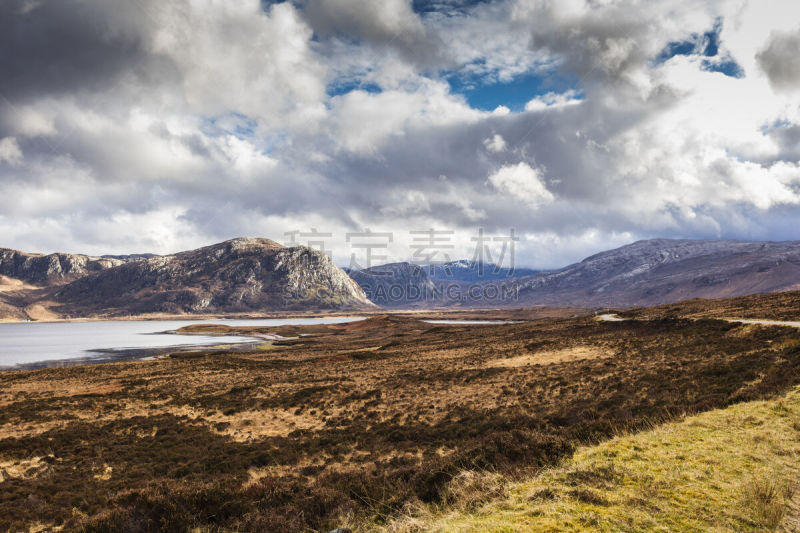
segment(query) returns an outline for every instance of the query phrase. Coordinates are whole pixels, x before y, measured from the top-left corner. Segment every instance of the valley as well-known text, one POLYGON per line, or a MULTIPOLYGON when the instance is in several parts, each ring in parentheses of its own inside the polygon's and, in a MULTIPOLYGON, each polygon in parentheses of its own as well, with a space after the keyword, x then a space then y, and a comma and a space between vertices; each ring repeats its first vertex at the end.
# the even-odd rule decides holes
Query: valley
POLYGON ((464 0, 0 0, 0 533, 800 533, 800 40, 800 1, 464 0))
MULTIPOLYGON (((595 256, 560 270, 480 281, 468 264, 451 281, 404 263, 346 274, 326 256, 304 247, 287 248, 266 239, 238 239, 170 256, 98 258, 5 254, 0 307, 7 321, 54 320, 53 324, 0 324, 36 341, 33 327, 69 330, 60 347, 56 336, 42 334, 49 358, 81 347, 72 360, 49 361, 20 345, 27 366, 0 371, 0 531, 329 531, 342 527, 355 531, 514 530, 513 523, 583 532, 593 524, 618 524, 616 516, 637 516, 615 488, 622 464, 594 468, 582 457, 621 438, 648 439, 648 433, 697 415, 719 416, 738 405, 769 418, 758 402, 794 402, 800 376, 800 302, 791 273, 798 263, 793 242, 759 247, 746 243, 645 241, 595 256), (518 299, 412 299, 402 297, 439 283, 454 287, 514 287, 518 299), (526 517, 504 515, 503 506, 520 510, 526 517), (728 298, 679 299, 687 293, 728 298), (379 299, 399 287, 400 300, 379 299), (541 488, 542 479, 553 479, 553 493, 541 488), (102 347, 102 357, 86 357, 87 350, 102 347), (705 283, 712 273, 722 283, 705 283), (619 514, 603 514, 613 504, 619 514)), ((787 488, 764 506, 720 507, 727 520, 720 531, 759 530, 762 524, 778 527, 791 508, 790 480, 780 478, 787 488)), ((651 504, 665 507, 664 523, 687 524, 686 531, 717 523, 690 521, 668 496, 651 495, 651 504)), ((791 454, 784 434, 731 426, 730 435, 762 440, 791 454)), ((755 476, 782 463, 779 455, 765 453, 737 468, 740 476, 755 476)), ((708 482, 711 487, 739 487, 731 477, 708 482)), ((697 438, 691 427, 680 426, 684 442, 697 438)), ((665 450, 654 448, 651 453, 679 462, 665 450)))

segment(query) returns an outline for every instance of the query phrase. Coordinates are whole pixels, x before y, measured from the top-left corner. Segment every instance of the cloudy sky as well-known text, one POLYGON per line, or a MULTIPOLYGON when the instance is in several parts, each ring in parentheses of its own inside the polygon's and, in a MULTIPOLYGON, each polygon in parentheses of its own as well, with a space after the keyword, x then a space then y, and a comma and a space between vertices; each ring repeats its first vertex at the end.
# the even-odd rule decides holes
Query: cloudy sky
POLYGON ((354 231, 392 232, 387 258, 410 258, 416 230, 449 230, 450 257, 471 257, 480 228, 498 247, 514 228, 518 264, 552 268, 640 238, 661 237, 800 240, 800 2, 727 0, 303 0, 279 2, 239 0, 1 0, 0 19, 0 246, 35 251, 67 251, 88 253, 175 252, 239 236, 263 236, 286 242, 286 232, 326 232, 329 239, 295 234, 299 242, 323 240, 341 265, 366 250, 354 231))

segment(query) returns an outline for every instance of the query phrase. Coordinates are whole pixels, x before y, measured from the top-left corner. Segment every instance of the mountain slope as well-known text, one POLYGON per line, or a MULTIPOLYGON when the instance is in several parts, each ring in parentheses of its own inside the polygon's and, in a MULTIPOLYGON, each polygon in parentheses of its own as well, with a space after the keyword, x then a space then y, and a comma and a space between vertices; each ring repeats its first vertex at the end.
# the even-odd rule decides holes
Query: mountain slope
POLYGON ((170 255, 131 260, 114 268, 84 277, 66 285, 54 293, 58 311, 68 314, 133 314, 153 312, 175 313, 190 312, 231 312, 360 307, 371 306, 362 290, 323 253, 304 247, 288 248, 268 239, 240 238, 199 249, 170 255))
POLYGON ((800 289, 800 242, 752 242, 655 239, 637 242, 617 249, 600 253, 556 272, 539 274, 510 281, 517 292, 516 304, 525 305, 614 306, 644 306, 668 303, 691 298, 717 298, 800 289))
POLYGON ((423 267, 405 262, 382 265, 360 270, 351 271, 349 275, 364 291, 368 299, 374 303, 382 306, 391 307, 414 305, 430 300, 433 295, 434 286, 423 267))
POLYGON ((100 258, 76 254, 55 253, 47 255, 26 253, 10 249, 0 248, 0 275, 33 284, 44 285, 63 283, 74 280, 92 273, 97 272, 123 264, 123 259, 107 257, 100 258))
POLYGON ((513 268, 501 267, 492 263, 482 263, 466 260, 457 260, 425 267, 430 279, 434 281, 453 281, 473 283, 485 281, 502 280, 518 277, 529 276, 541 272, 527 268, 513 268))
POLYGON ((211 313, 352 308, 371 306, 370 300, 386 307, 436 306, 485 307, 529 306, 610 307, 650 306, 694 298, 721 298, 800 289, 800 242, 753 242, 677 240, 661 239, 642 241, 601 253, 557 271, 481 282, 468 282, 473 272, 469 264, 453 263, 459 279, 429 277, 425 268, 401 262, 344 274, 325 254, 305 247, 288 248, 267 239, 235 239, 220 244, 167 256, 92 257, 73 254, 36 255, 0 248, 0 318, 20 319, 65 316, 120 315, 147 313, 211 313))

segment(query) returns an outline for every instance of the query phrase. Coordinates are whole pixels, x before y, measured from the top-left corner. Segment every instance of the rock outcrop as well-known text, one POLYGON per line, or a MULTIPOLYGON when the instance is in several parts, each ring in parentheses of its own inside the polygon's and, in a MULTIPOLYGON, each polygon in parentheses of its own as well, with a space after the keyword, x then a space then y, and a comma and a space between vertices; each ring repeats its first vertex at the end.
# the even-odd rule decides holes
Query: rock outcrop
POLYGON ((269 239, 239 238, 199 249, 170 255, 130 260, 118 266, 79 279, 60 288, 53 296, 61 312, 71 313, 109 314, 235 312, 355 308, 371 306, 363 292, 327 255, 306 247, 285 247, 269 239))
POLYGON ((75 254, 55 253, 46 255, 25 253, 15 250, 2 248, 0 252, 0 275, 37 285, 48 285, 68 282, 84 276, 123 264, 125 260, 113 258, 101 258, 75 254))

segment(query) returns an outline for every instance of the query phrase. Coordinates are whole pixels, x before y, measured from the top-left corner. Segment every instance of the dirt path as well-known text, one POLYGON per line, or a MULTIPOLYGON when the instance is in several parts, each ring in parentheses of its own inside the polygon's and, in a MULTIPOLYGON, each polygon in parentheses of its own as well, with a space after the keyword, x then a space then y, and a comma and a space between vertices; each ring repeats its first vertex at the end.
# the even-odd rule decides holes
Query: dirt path
POLYGON ((779 321, 773 320, 751 319, 724 319, 730 322, 733 322, 749 324, 755 324, 768 325, 783 326, 800 328, 800 322, 796 321, 779 321))

